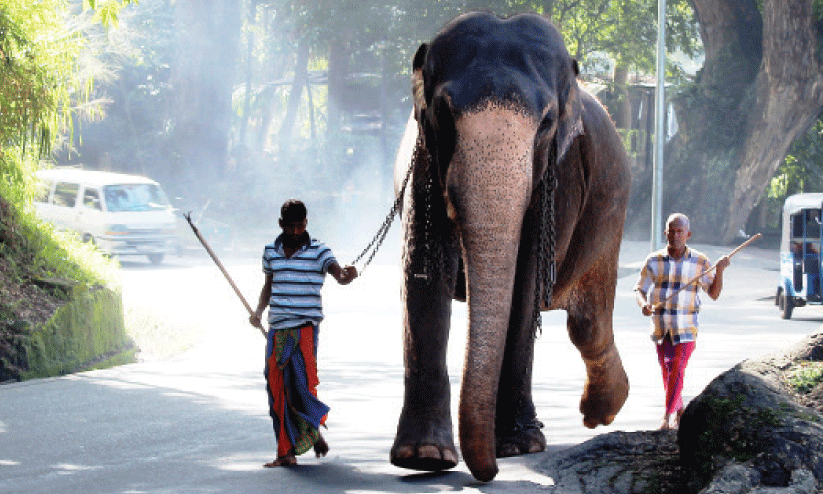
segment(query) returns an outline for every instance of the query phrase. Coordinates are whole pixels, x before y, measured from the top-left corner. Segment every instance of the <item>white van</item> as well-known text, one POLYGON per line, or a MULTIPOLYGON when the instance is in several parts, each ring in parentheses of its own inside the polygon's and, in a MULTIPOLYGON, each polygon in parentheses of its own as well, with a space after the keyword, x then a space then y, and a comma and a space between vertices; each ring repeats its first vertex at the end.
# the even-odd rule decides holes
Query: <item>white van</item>
POLYGON ((40 217, 52 223, 58 228, 77 232, 84 241, 93 242, 104 252, 115 256, 144 255, 154 264, 161 263, 166 253, 178 252, 175 220, 170 203, 159 184, 153 180, 139 176, 107 172, 55 168, 36 172, 42 186, 33 203, 40 217))

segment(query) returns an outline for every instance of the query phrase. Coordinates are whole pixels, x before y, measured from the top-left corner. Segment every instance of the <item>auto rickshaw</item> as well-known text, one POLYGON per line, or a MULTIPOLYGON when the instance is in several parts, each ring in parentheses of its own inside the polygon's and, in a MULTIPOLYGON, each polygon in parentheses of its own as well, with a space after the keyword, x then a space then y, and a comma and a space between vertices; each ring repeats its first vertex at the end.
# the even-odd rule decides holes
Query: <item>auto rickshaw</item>
POLYGON ((820 273, 821 273, 821 209, 823 209, 823 193, 804 193, 789 196, 783 206, 780 263, 780 278, 774 302, 780 307, 782 319, 790 319, 794 308, 812 304, 822 304, 820 273))

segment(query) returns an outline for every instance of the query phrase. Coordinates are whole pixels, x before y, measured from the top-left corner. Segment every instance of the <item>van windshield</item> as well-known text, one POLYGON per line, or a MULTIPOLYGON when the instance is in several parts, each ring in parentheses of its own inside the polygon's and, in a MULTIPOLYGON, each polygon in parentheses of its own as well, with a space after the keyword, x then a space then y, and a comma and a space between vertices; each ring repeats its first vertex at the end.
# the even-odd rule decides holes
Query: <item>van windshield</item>
POLYGON ((170 204, 162 190, 158 185, 152 184, 122 184, 120 185, 108 185, 103 188, 108 211, 114 212, 127 211, 138 211, 161 210, 168 209, 170 204))

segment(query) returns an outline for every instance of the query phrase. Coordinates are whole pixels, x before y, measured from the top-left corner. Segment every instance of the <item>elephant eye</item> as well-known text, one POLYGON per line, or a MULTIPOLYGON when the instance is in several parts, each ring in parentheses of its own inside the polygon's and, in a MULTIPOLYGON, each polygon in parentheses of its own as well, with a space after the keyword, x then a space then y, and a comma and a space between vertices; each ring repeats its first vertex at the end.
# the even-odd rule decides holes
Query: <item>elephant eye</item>
POLYGON ((556 126, 557 120, 551 116, 545 116, 541 121, 538 127, 536 137, 540 140, 551 138, 556 130, 556 126))

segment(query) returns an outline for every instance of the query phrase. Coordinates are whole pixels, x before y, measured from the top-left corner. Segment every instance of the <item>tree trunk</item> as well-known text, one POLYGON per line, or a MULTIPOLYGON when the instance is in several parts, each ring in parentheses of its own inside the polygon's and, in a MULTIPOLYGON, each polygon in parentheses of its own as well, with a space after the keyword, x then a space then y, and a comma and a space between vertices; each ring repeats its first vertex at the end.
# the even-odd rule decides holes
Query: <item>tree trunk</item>
POLYGON ((227 151, 231 118, 231 101, 241 22, 241 3, 234 0, 178 0, 175 5, 178 51, 171 79, 174 89, 174 140, 179 161, 181 182, 191 189, 204 195, 199 200, 205 199, 211 184, 220 179, 227 163, 227 151))
MULTIPOLYGON (((331 163, 340 163, 341 145, 340 132, 342 120, 342 105, 345 87, 345 77, 348 72, 350 55, 349 44, 345 33, 330 40, 328 79, 328 85, 326 155, 331 163)), ((340 172, 332 170, 332 174, 340 172)))
MULTIPOLYGON (((246 52, 245 59, 246 63, 245 72, 245 92, 243 110, 243 114, 240 124, 240 129, 238 133, 238 141, 235 145, 240 147, 246 150, 248 144, 247 135, 248 125, 250 117, 254 70, 253 52, 255 43, 255 37, 253 29, 247 33, 246 52)), ((247 23, 251 26, 254 22, 256 9, 254 5, 248 7, 247 14, 247 23)))
POLYGON ((681 211, 691 216, 693 229, 701 241, 732 242, 796 137, 803 134, 823 107, 823 95, 820 63, 816 57, 818 46, 811 0, 765 0, 762 17, 754 0, 691 0, 700 25, 700 31, 706 54, 706 60, 693 88, 673 98, 678 114, 679 132, 667 146, 664 173, 664 218, 671 211, 681 211))
POLYGON ((309 44, 306 39, 300 39, 297 49, 297 61, 295 67, 295 72, 294 81, 291 88, 287 109, 279 134, 279 148, 280 162, 282 163, 287 159, 290 152, 290 145, 292 138, 294 129, 297 119, 297 113, 302 96, 303 90, 308 81, 309 44))
POLYGON ((623 64, 619 64, 615 67, 614 74, 614 89, 617 96, 617 106, 614 118, 615 124, 618 128, 627 129, 631 129, 631 122, 632 112, 631 103, 629 99, 628 86, 629 67, 623 64))
POLYGON ((763 62, 754 86, 754 106, 746 119, 745 141, 736 158, 740 165, 735 176, 733 194, 727 212, 727 220, 723 225, 723 241, 732 241, 735 232, 742 226, 763 192, 765 187, 786 155, 791 144, 798 136, 802 136, 820 113, 823 102, 823 76, 820 62, 817 56, 818 46, 815 27, 815 18, 811 0, 766 0, 764 6, 764 27, 763 62))
POLYGON ((336 38, 330 43, 328 78, 328 91, 329 95, 328 108, 328 131, 334 133, 340 130, 341 119, 341 106, 343 99, 345 76, 348 71, 348 61, 349 55, 346 43, 342 38, 336 38))

